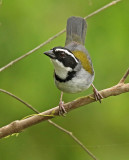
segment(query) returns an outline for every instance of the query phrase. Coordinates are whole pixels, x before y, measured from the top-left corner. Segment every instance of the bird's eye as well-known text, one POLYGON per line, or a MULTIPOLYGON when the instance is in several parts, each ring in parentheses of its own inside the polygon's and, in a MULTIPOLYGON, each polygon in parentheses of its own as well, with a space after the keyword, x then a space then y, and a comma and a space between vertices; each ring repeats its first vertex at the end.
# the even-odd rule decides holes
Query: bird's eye
POLYGON ((64 52, 60 52, 60 56, 63 58, 65 58, 65 53, 64 52))

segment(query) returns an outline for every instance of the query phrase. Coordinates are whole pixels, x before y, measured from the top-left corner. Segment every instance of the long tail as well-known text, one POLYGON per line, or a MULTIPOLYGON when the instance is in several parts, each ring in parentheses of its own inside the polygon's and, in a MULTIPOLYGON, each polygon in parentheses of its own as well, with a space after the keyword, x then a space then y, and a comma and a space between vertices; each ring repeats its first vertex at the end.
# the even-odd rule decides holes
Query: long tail
POLYGON ((74 41, 83 45, 85 44, 86 29, 87 27, 86 22, 83 18, 79 17, 70 17, 67 21, 66 36, 66 40, 65 45, 69 45, 68 44, 74 41))

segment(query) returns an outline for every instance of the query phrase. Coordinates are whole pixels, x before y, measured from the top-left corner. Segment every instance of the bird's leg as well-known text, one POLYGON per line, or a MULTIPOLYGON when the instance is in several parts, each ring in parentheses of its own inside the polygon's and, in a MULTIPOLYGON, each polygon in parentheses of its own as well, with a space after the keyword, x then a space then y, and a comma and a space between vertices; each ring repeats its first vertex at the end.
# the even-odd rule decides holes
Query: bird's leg
POLYGON ((90 85, 93 87, 94 97, 96 101, 98 100, 101 104, 101 99, 103 99, 103 97, 98 91, 93 84, 90 85))
POLYGON ((62 100, 63 96, 63 92, 61 92, 61 95, 59 105, 59 115, 65 116, 63 115, 66 113, 67 113, 64 107, 64 102, 62 100))

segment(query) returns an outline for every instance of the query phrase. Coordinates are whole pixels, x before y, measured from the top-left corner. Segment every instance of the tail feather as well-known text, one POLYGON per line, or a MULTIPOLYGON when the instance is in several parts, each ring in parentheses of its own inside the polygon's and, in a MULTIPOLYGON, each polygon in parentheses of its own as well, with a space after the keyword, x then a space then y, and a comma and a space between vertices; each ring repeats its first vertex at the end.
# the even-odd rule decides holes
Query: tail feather
POLYGON ((67 21, 66 36, 66 41, 65 45, 68 45, 69 43, 74 41, 83 45, 85 44, 86 29, 87 27, 86 22, 83 18, 79 17, 70 17, 67 21))

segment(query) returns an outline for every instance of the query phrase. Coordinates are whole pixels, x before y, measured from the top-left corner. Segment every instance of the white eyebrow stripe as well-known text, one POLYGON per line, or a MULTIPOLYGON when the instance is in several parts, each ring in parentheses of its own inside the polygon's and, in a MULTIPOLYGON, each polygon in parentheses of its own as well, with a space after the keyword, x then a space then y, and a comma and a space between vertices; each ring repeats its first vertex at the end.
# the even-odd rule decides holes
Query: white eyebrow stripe
POLYGON ((74 55, 67 50, 63 49, 57 49, 54 51, 62 51, 73 57, 77 63, 78 63, 78 62, 74 55))

